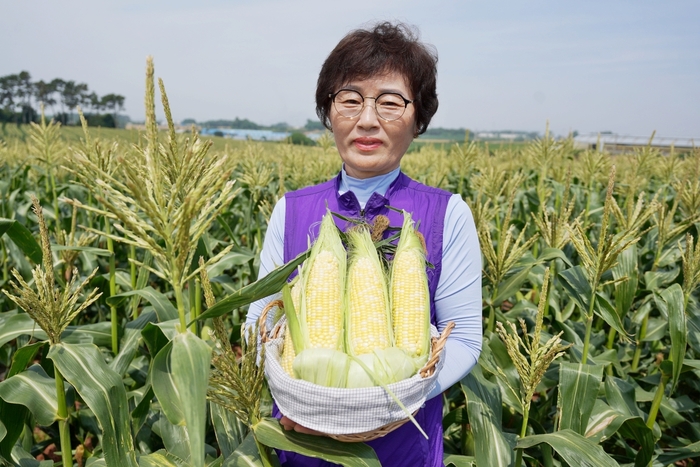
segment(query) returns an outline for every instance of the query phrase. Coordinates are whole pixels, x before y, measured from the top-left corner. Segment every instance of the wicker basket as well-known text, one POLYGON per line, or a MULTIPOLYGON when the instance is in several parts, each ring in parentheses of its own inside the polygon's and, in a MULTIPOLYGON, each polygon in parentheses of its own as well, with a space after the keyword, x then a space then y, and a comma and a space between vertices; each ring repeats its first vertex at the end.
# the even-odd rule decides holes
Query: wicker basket
MULTIPOLYGON (((282 370, 279 361, 286 324, 284 318, 274 326, 270 332, 267 331, 267 315, 272 308, 284 306, 279 299, 267 304, 260 317, 261 340, 266 347, 265 362, 265 371, 272 394, 283 413, 296 422, 340 441, 351 442, 369 441, 384 436, 410 420, 405 414, 386 393, 381 387, 359 388, 348 389, 322 387, 309 382, 292 378, 282 370), (361 426, 363 429, 352 429, 361 426)), ((439 337, 434 326, 431 344, 431 354, 426 364, 411 378, 388 386, 411 412, 415 413, 423 404, 427 395, 434 386, 437 374, 442 365, 441 355, 448 336, 455 325, 450 322, 439 337)))

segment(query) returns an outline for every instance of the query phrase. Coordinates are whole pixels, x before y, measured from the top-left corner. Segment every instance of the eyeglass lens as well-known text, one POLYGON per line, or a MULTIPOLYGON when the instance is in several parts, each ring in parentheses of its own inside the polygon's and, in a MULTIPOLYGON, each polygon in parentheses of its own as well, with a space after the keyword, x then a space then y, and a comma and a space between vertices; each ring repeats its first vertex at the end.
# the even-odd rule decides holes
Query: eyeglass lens
MULTIPOLYGON (((403 114, 406 108, 406 104, 403 97, 397 94, 391 93, 383 93, 375 99, 375 108, 378 116, 383 119, 388 121, 399 119, 403 114)), ((354 117, 360 114, 364 107, 364 99, 373 99, 369 97, 365 98, 358 92, 349 90, 343 90, 336 94, 334 101, 335 107, 338 113, 345 117, 354 117)))

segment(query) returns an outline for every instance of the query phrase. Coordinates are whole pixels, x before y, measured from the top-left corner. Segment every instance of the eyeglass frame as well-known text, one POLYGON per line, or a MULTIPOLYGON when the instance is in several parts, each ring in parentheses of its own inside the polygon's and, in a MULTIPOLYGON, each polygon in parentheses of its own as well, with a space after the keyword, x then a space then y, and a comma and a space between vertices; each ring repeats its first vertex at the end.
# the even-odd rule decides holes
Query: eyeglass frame
POLYGON ((409 100, 399 93, 395 92, 384 92, 375 97, 369 96, 364 96, 358 91, 354 89, 343 88, 335 93, 331 93, 327 96, 331 99, 334 108, 336 104, 335 99, 337 95, 344 91, 354 92, 360 96, 362 100, 362 106, 357 114, 350 117, 342 115, 336 107, 336 112, 345 118, 356 118, 362 113, 366 105, 365 99, 374 99, 375 103, 374 110, 377 117, 387 122, 391 122, 399 120, 405 113, 406 108, 410 104, 414 104, 417 99, 409 100), (378 99, 387 94, 398 96, 404 101, 404 106, 402 114, 396 118, 392 120, 387 119, 379 115, 376 105, 378 99))

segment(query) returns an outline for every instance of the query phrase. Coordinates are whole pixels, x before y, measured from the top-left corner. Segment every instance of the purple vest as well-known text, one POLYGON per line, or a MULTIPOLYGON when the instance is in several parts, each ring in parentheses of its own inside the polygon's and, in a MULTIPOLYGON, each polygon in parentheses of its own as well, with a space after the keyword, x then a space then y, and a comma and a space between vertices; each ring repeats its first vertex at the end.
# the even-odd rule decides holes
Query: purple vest
MULTIPOLYGON (((428 252, 427 260, 435 267, 427 269, 431 306, 431 322, 436 325, 434 298, 441 272, 444 217, 451 193, 418 183, 401 172, 390 186, 385 196, 373 192, 363 211, 354 193, 350 192, 338 196, 338 189, 341 175, 324 183, 285 194, 286 206, 284 245, 284 262, 289 261, 308 248, 310 242, 318 236, 320 222, 327 209, 348 217, 362 217, 371 222, 379 213, 388 216, 391 226, 401 227, 403 220, 402 214, 385 207, 389 206, 409 211, 425 239, 428 252)), ((412 423, 408 422, 384 437, 367 443, 376 451, 382 466, 443 467, 442 420, 442 401, 439 396, 427 401, 414 417, 429 436, 429 440, 425 439, 412 423)), ((327 462, 284 451, 277 451, 283 466, 318 467, 336 465, 327 462)), ((344 230, 348 227, 345 222, 335 218, 338 227, 344 230)))

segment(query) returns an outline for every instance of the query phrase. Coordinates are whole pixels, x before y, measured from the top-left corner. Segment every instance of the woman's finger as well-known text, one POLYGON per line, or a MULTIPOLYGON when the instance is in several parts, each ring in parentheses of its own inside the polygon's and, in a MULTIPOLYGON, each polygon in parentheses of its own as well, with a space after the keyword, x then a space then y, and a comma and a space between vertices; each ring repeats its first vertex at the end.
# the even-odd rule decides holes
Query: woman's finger
POLYGON ((280 424, 284 427, 284 429, 289 431, 295 429, 296 423, 284 415, 280 420, 280 424))

